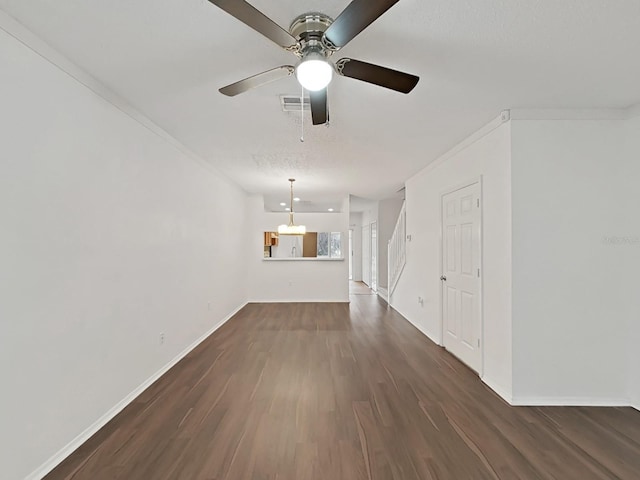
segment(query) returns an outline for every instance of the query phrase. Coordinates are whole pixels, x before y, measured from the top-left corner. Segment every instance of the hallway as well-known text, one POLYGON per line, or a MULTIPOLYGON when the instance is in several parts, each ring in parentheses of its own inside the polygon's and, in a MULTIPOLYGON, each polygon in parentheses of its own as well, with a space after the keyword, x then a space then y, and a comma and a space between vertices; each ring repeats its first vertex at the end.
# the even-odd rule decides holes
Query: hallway
POLYGON ((349 280, 349 295, 376 295, 364 282, 360 281, 355 281, 349 280))
POLYGON ((46 479, 191 479, 351 480, 356 479, 428 480, 433 479, 640 479, 640 413, 630 408, 511 408, 481 383, 477 376, 445 351, 436 346, 375 295, 351 295, 351 303, 249 304, 217 331, 51 473, 46 479))

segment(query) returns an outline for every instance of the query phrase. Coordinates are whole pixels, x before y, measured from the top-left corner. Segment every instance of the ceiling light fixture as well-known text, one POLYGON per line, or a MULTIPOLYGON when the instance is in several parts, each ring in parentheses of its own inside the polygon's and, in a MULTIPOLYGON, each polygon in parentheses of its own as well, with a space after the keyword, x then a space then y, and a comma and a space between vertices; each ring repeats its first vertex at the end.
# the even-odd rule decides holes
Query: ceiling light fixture
POLYGON ((333 73, 333 67, 321 52, 312 51, 305 55, 301 62, 297 66, 295 70, 296 77, 301 86, 310 91, 318 91, 323 89, 331 82, 333 73))
POLYGON ((289 221, 288 225, 284 224, 278 227, 278 233, 281 235, 304 235, 306 232, 306 227, 303 225, 295 225, 294 220, 294 216, 293 205, 294 201, 293 192, 293 182, 295 182, 295 179, 291 178, 287 180, 290 182, 290 200, 289 217, 289 221))

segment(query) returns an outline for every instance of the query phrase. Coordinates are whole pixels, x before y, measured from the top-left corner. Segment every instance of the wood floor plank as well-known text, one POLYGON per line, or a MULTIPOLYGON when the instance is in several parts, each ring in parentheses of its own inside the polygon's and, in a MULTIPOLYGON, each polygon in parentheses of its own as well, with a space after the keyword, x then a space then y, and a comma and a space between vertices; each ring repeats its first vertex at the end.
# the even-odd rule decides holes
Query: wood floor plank
POLYGON ((485 386, 471 370, 430 341, 375 295, 352 295, 351 303, 249 304, 148 389, 47 476, 47 480, 100 480, 104 479, 151 480, 361 480, 640 479, 640 412, 627 408, 510 407, 485 386))

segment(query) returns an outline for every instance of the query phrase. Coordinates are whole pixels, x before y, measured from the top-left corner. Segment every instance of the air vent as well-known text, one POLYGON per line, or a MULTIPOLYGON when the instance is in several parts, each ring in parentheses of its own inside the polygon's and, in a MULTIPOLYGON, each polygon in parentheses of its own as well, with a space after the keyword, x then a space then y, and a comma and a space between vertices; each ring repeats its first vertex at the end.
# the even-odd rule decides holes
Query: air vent
MULTIPOLYGON (((285 95, 280 96, 281 107, 284 112, 299 112, 301 109, 301 96, 285 95)), ((303 97, 303 103, 302 107, 305 111, 310 109, 310 101, 308 97, 303 97)))

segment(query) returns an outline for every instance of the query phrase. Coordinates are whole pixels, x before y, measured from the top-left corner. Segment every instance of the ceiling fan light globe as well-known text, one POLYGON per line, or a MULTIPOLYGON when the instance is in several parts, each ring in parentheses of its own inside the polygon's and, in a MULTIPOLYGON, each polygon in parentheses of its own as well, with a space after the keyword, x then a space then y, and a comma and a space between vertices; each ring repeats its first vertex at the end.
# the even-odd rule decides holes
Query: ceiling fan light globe
POLYGON ((333 74, 333 68, 329 62, 319 59, 304 59, 297 67, 295 73, 298 81, 307 91, 318 91, 323 89, 331 82, 333 74))

